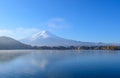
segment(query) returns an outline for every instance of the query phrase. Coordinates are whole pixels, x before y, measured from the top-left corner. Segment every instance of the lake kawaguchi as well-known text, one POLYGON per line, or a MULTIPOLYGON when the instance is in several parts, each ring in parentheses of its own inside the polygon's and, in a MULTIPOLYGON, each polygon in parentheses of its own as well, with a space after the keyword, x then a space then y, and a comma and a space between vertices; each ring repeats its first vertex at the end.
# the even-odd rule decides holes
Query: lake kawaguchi
POLYGON ((61 51, 55 50, 0 50, 0 78, 120 78, 120 51, 111 51, 97 50, 99 51, 93 50, 85 50, 81 51, 69 50, 59 50, 61 51))

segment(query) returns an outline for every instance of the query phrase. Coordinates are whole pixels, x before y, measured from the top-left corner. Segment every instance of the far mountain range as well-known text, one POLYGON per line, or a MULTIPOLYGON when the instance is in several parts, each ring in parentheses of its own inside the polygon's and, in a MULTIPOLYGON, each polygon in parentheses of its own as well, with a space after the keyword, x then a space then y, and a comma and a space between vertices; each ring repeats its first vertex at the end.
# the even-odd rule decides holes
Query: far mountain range
POLYGON ((3 36, 0 37, 0 49, 11 49, 9 48, 16 49, 22 49, 31 48, 33 46, 40 46, 38 47, 43 46, 51 46, 49 47, 58 46, 101 46, 114 45, 118 46, 120 44, 108 43, 101 43, 89 42, 85 42, 73 40, 65 39, 55 35, 48 31, 41 31, 31 36, 20 40, 16 40, 12 38, 3 36))
POLYGON ((43 31, 38 32, 38 33, 32 35, 32 36, 19 40, 23 43, 28 44, 34 46, 97 46, 112 45, 120 45, 118 44, 110 43, 106 43, 98 42, 100 43, 90 42, 85 42, 73 40, 67 39, 57 36, 54 34, 48 31, 43 30, 43 31))

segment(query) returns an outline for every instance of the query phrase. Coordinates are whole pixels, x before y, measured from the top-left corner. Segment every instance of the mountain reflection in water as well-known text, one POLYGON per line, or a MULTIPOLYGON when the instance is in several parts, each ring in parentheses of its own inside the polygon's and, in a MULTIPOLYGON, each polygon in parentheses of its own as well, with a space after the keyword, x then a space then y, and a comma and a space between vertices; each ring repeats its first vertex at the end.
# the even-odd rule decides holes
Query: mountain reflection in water
POLYGON ((0 78, 120 78, 120 51, 63 51, 58 51, 46 50, 42 51, 36 50, 1 50, 0 53, 0 78))

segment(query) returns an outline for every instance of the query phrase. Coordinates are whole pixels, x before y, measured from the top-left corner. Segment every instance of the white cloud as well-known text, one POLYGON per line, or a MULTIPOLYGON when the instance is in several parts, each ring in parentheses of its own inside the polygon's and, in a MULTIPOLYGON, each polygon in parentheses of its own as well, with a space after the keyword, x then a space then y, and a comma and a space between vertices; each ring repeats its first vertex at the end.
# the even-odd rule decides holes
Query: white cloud
POLYGON ((12 34, 13 32, 10 30, 4 29, 0 29, 0 36, 7 36, 12 34))
POLYGON ((13 32, 24 34, 28 35, 39 31, 37 28, 18 28, 13 32))
POLYGON ((50 30, 50 31, 57 30, 69 29, 71 26, 67 23, 65 19, 61 18, 54 18, 52 19, 51 19, 47 21, 40 25, 42 27, 40 29, 34 28, 25 28, 21 27, 13 29, 0 29, 0 36, 6 36, 11 37, 16 39, 20 39, 31 36, 32 35, 35 33, 39 32, 41 29, 50 30))
POLYGON ((31 36, 31 34, 37 33, 39 30, 35 28, 18 28, 14 29, 0 29, 0 36, 8 36, 16 39, 20 39, 28 36, 31 36))
POLYGON ((52 19, 51 19, 44 23, 42 26, 45 26, 49 28, 50 29, 65 29, 70 27, 70 25, 64 20, 66 19, 60 18, 54 18, 52 19))

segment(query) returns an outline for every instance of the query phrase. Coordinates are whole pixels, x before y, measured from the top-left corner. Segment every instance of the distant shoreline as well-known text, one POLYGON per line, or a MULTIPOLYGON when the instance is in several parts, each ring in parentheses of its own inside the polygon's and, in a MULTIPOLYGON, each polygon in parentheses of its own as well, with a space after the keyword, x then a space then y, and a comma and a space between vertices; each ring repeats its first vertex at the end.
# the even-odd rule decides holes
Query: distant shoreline
POLYGON ((67 46, 69 47, 61 46, 56 46, 52 47, 48 46, 42 46, 40 47, 36 46, 32 46, 28 48, 14 48, 16 47, 9 48, 3 47, 5 48, 0 48, 0 50, 120 50, 120 46, 67 46))

